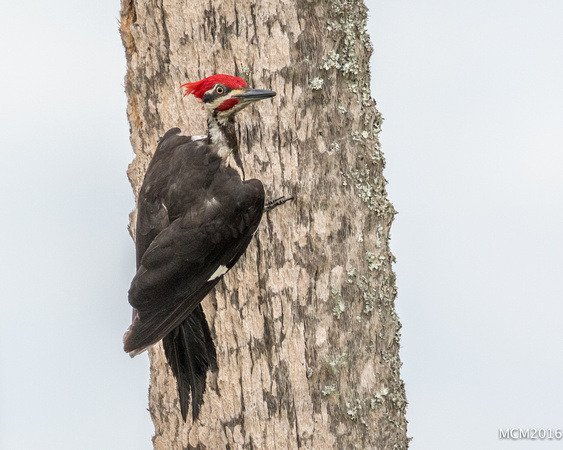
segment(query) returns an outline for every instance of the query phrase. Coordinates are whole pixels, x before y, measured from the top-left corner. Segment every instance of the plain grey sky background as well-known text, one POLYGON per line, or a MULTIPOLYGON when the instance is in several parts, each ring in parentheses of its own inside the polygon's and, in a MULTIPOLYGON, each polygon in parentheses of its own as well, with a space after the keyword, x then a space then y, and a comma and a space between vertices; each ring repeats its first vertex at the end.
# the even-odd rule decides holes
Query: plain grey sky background
MULTIPOLYGON (((381 138, 388 165, 389 195, 399 212, 392 229, 392 248, 397 257, 398 295, 397 308, 403 324, 401 358, 409 403, 408 416, 412 450, 534 448, 561 448, 563 442, 512 442, 498 440, 499 427, 563 428, 563 350, 562 304, 563 244, 563 1, 457 0, 370 0, 369 30, 375 50, 372 60, 372 92, 385 119, 381 138)), ((134 201, 125 171, 133 155, 128 139, 123 82, 126 61, 117 30, 118 0, 30 2, 3 2, 0 8, 0 131, 3 138, 0 188, 3 195, 0 231, 4 239, 0 280, 0 448, 8 450, 49 449, 150 449, 153 430, 146 404, 148 377, 147 356, 131 359, 122 352, 121 339, 131 317, 125 294, 134 271, 134 249, 125 227, 134 201)))

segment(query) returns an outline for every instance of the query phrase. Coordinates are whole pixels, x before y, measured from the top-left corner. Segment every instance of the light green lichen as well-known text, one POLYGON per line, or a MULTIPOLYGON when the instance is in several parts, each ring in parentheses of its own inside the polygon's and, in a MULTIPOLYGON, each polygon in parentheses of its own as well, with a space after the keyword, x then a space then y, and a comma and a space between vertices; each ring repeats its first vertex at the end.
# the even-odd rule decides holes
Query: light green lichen
POLYGON ((407 438, 407 442, 406 446, 403 442, 394 443, 393 448, 392 450, 406 450, 408 449, 408 445, 413 438, 407 438))
POLYGON ((400 331, 397 330, 395 333, 394 338, 393 338, 396 343, 398 344, 400 341, 401 335, 400 331))
POLYGON ((353 267, 352 267, 346 271, 347 276, 347 282, 348 284, 352 284, 355 280, 356 276, 356 269, 353 267))
POLYGON ((381 248, 383 243, 383 241, 385 234, 384 235, 384 230, 381 224, 378 224, 376 231, 376 246, 377 248, 381 248))
POLYGON ((368 291, 364 291, 362 294, 365 306, 364 307, 364 314, 368 314, 372 312, 375 307, 376 303, 376 289, 372 287, 372 290, 368 291))
POLYGON ((383 405, 385 396, 390 392, 387 388, 383 387, 377 392, 374 395, 370 400, 370 406, 372 410, 375 410, 379 408, 383 405))
POLYGON ((323 86, 324 81, 322 78, 316 77, 309 81, 309 88, 312 90, 321 90, 323 86))
POLYGON ((381 253, 378 257, 375 253, 368 252, 370 251, 366 252, 366 258, 368 265, 368 269, 371 271, 377 270, 378 271, 382 270, 385 266, 386 262, 386 256, 382 254, 381 253))
MULTIPOLYGON (((338 102, 331 113, 347 123, 350 112, 358 116, 347 134, 331 144, 328 153, 340 151, 348 157, 354 155, 346 166, 342 165, 342 186, 350 186, 350 193, 356 195, 367 209, 368 218, 374 219, 373 215, 384 218, 376 221, 375 228, 358 230, 354 237, 361 245, 365 254, 364 263, 346 269, 346 311, 352 320, 355 316, 358 327, 375 326, 371 333, 372 339, 362 343, 361 347, 348 346, 350 364, 354 366, 358 357, 374 357, 382 367, 381 377, 385 379, 386 387, 376 385, 377 392, 360 401, 352 386, 340 393, 339 403, 343 416, 367 428, 374 417, 373 426, 377 427, 380 418, 388 417, 402 426, 405 420, 396 413, 404 408, 404 388, 399 376, 400 361, 397 355, 400 323, 394 309, 394 300, 396 295, 395 278, 390 266, 394 259, 389 252, 386 225, 396 212, 387 197, 386 181, 382 174, 385 163, 378 138, 383 119, 371 96, 368 64, 372 48, 366 29, 366 7, 358 0, 330 0, 330 15, 326 25, 333 43, 327 50, 320 65, 320 77, 331 82, 344 80, 354 99, 338 102), (389 332, 393 340, 389 343, 389 332)), ((334 288, 331 292, 332 312, 339 319, 345 310, 341 292, 334 288)), ((334 375, 340 370, 346 360, 344 354, 326 363, 334 375)), ((332 395, 336 386, 330 377, 322 391, 324 396, 332 395)))
POLYGON ((332 0, 331 5, 331 18, 327 20, 327 29, 336 45, 335 50, 330 50, 323 59, 323 63, 320 68, 327 71, 332 70, 337 70, 347 77, 349 90, 359 95, 361 103, 365 106, 371 106, 372 102, 368 82, 363 75, 362 66, 369 57, 373 49, 367 30, 367 10, 363 3, 356 0, 332 0))
MULTIPOLYGON (((382 281, 379 292, 379 298, 382 306, 388 309, 390 318, 397 323, 399 323, 399 319, 394 307, 394 300, 397 294, 397 288, 395 282, 395 275, 391 270, 385 273, 382 281)), ((400 325, 397 326, 400 328, 400 325)))
POLYGON ((336 153, 340 152, 340 146, 338 143, 334 142, 330 144, 328 154, 336 153))
POLYGON ((336 385, 334 384, 330 385, 325 387, 322 391, 323 396, 328 396, 334 393, 337 393, 336 385))
POLYGON ((330 52, 329 50, 327 57, 322 59, 325 61, 321 67, 321 69, 327 70, 327 71, 331 69, 340 69, 341 67, 340 61, 339 60, 340 58, 337 52, 331 50, 330 52))
POLYGON ((353 131, 351 137, 352 135, 352 140, 356 142, 360 142, 363 143, 364 141, 362 138, 362 134, 358 131, 353 131))
POLYGON ((368 251, 367 253, 366 251, 366 259, 368 263, 368 268, 371 272, 372 271, 376 268, 376 256, 375 254, 368 251))
POLYGON ((356 421, 358 420, 359 410, 361 410, 361 404, 359 404, 359 402, 355 405, 351 404, 350 402, 346 402, 347 413, 349 417, 352 421, 356 421))
POLYGON ((361 163, 360 168, 356 169, 352 167, 349 167, 348 173, 344 174, 345 181, 342 185, 347 185, 349 181, 354 187, 357 195, 367 206, 369 210, 374 212, 379 216, 395 215, 396 211, 388 199, 385 187, 386 182, 382 176, 372 176, 371 171, 365 163, 361 163))
MULTIPOLYGON (((378 304, 382 302, 384 298, 388 298, 383 296, 391 290, 389 289, 379 288, 379 289, 372 285, 372 281, 365 275, 358 275, 356 268, 353 267, 347 270, 347 283, 358 288, 359 292, 364 303, 363 314, 369 314, 374 310, 378 304)), ((368 269, 372 270, 378 268, 383 269, 383 259, 370 252, 366 252, 366 257, 368 264, 368 269)), ((362 320, 360 316, 355 316, 358 321, 362 320)), ((385 285, 386 276, 384 276, 383 280, 385 285)))
POLYGON ((327 362, 328 367, 329 366, 333 374, 337 374, 341 368, 347 367, 348 363, 346 359, 346 352, 343 352, 339 357, 338 355, 335 359, 329 360, 327 362))
POLYGON ((383 352, 382 357, 383 361, 388 362, 390 365, 392 373, 394 377, 398 378, 400 369, 402 365, 398 355, 387 352, 383 352))
POLYGON ((333 315, 336 316, 337 319, 340 319, 342 314, 345 310, 345 307, 343 302, 342 299, 339 299, 335 305, 333 306, 332 311, 333 315))
POLYGON ((345 306, 343 300, 342 295, 340 291, 334 287, 331 287, 331 293, 335 300, 335 303, 332 309, 332 312, 334 316, 338 319, 340 319, 342 314, 345 310, 345 306))
POLYGON ((332 16, 327 22, 327 28, 333 38, 339 42, 338 53, 331 58, 338 63, 334 66, 346 74, 351 74, 357 76, 360 72, 360 67, 356 52, 357 45, 362 45, 368 50, 368 57, 372 50, 372 46, 366 30, 367 20, 367 16, 365 6, 353 0, 336 0, 331 3, 332 16))
MULTIPOLYGON (((395 211, 388 199, 385 189, 385 181, 382 176, 378 175, 379 166, 373 176, 370 172, 370 167, 365 163, 370 160, 384 166, 385 162, 377 137, 381 129, 382 117, 374 106, 369 85, 369 73, 365 73, 364 69, 372 51, 370 40, 366 30, 367 14, 365 6, 359 0, 334 0, 330 2, 331 8, 331 15, 327 23, 329 34, 335 42, 335 47, 327 52, 320 67, 323 71, 337 71, 346 77, 350 91, 357 94, 361 106, 359 113, 363 120, 363 129, 353 130, 350 137, 353 143, 360 144, 366 148, 365 153, 357 151, 359 164, 355 167, 351 166, 345 175, 342 184, 346 186, 351 185, 355 187, 356 193, 367 205, 370 210, 375 212, 379 215, 395 214, 395 211)), ((343 114, 347 113, 347 109, 340 104, 337 109, 343 114)))
POLYGON ((405 413, 406 411, 407 402, 404 389, 404 384, 401 382, 397 389, 391 392, 388 397, 396 408, 396 409, 405 413))
POLYGON ((248 83, 249 81, 250 77, 251 79, 252 72, 251 68, 245 64, 241 61, 237 59, 240 65, 240 69, 244 79, 246 79, 248 83))

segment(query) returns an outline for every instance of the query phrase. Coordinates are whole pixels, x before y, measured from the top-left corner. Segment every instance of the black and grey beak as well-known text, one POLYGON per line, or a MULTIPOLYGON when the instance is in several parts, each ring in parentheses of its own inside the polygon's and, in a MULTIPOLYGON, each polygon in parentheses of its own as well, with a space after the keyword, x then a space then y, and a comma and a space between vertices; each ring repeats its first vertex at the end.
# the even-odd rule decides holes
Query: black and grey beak
POLYGON ((276 92, 268 90, 246 88, 244 92, 240 94, 233 95, 233 98, 239 98, 246 102, 250 102, 257 101, 273 97, 276 95, 276 92))

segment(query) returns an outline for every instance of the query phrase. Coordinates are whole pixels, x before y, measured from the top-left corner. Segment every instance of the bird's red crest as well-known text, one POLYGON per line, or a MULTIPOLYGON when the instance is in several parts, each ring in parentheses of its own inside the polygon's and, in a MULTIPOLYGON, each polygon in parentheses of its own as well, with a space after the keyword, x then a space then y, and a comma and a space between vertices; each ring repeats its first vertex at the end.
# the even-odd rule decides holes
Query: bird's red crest
POLYGON ((201 100, 206 92, 212 88, 216 84, 222 84, 231 89, 242 88, 247 86, 244 80, 238 77, 222 74, 216 74, 199 81, 185 84, 181 86, 185 89, 184 97, 190 94, 201 100))

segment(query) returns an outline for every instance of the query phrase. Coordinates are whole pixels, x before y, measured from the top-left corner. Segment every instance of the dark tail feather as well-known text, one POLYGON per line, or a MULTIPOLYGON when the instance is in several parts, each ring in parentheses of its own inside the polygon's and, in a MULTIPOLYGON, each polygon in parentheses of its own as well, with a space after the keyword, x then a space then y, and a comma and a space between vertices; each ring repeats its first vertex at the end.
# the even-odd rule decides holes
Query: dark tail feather
POLYGON ((216 352, 202 306, 199 306, 174 330, 163 339, 163 344, 166 356, 177 382, 181 412, 184 420, 186 421, 191 391, 192 405, 192 416, 194 420, 198 417, 199 411, 203 401, 203 395, 205 391, 207 371, 212 370, 217 370, 217 363, 216 352))

